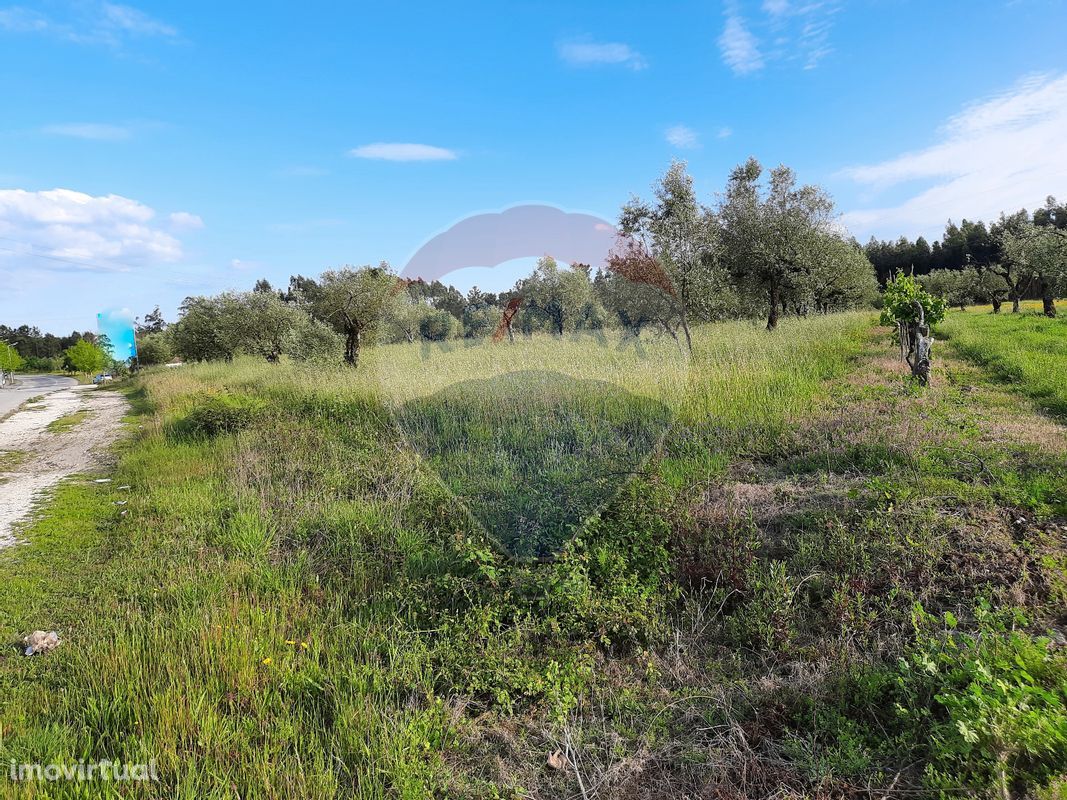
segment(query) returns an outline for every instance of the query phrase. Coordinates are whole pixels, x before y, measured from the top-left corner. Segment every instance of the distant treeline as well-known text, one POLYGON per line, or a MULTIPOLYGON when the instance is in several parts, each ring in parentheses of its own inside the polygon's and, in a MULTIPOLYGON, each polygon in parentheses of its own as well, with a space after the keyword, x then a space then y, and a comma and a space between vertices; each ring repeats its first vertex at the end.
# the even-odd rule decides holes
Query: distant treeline
POLYGON ((59 336, 49 333, 43 333, 35 326, 23 325, 16 327, 0 324, 0 342, 6 342, 16 350, 24 363, 22 368, 31 371, 57 371, 63 369, 65 351, 84 339, 95 344, 97 335, 91 331, 81 332, 74 331, 67 336, 59 336))
MULTIPOLYGON (((1049 196, 1044 207, 1030 213, 1024 209, 1011 214, 1001 214, 999 218, 987 225, 984 221, 964 220, 958 225, 949 220, 940 241, 928 242, 922 235, 913 241, 903 236, 895 241, 881 241, 872 237, 864 247, 864 252, 874 266, 879 282, 883 286, 897 272, 925 275, 935 270, 961 270, 967 267, 983 268, 1002 264, 1006 261, 1005 236, 1013 233, 1018 234, 1029 222, 1039 228, 1050 227, 1062 230, 1067 229, 1067 204, 1059 203, 1049 196)), ((1036 292, 1036 287, 1031 287, 1030 292, 1036 292)))

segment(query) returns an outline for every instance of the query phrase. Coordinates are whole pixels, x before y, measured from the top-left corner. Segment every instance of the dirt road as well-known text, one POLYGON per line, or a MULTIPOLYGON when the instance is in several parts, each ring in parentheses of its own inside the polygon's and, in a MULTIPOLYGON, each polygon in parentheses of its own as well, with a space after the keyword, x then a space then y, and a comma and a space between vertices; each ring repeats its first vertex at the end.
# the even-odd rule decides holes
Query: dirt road
POLYGON ((45 493, 67 476, 92 469, 106 463, 106 448, 119 432, 122 418, 128 407, 124 398, 116 392, 99 390, 89 386, 76 386, 51 393, 38 402, 21 409, 0 423, 0 550, 14 544, 16 525, 25 519, 45 493), (50 430, 49 425, 61 421, 50 430))

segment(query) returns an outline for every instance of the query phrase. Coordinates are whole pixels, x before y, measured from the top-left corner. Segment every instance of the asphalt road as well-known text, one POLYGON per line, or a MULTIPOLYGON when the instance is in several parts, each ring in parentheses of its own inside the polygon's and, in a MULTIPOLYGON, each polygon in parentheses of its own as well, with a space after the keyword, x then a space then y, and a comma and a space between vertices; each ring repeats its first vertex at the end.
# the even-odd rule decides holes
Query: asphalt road
POLYGON ((68 387, 77 383, 73 378, 51 375, 16 375, 16 386, 5 386, 0 389, 0 417, 13 410, 31 397, 43 395, 68 387))

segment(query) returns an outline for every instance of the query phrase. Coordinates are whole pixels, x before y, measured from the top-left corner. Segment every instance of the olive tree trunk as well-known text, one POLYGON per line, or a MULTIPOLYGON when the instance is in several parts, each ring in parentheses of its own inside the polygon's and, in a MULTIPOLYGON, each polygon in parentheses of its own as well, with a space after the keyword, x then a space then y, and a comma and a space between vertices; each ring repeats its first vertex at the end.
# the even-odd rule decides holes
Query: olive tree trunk
POLYGON ((777 329, 779 318, 779 306, 781 301, 779 284, 776 280, 771 282, 768 292, 769 305, 766 329, 769 331, 773 331, 777 329))
POLYGON ((1053 318, 1057 316, 1057 310, 1055 305, 1054 288, 1054 283, 1046 278, 1042 277, 1041 286, 1043 309, 1043 314, 1047 317, 1053 318))

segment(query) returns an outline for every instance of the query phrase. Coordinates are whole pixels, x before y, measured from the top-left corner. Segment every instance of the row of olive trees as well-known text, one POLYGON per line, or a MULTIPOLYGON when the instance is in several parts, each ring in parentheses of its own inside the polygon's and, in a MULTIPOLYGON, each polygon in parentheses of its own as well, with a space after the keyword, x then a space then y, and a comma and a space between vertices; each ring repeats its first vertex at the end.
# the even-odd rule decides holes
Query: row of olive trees
POLYGON ((878 292, 873 270, 860 247, 835 226, 832 200, 820 187, 797 184, 794 172, 783 166, 766 173, 754 159, 732 171, 725 191, 714 207, 699 202, 685 164, 675 162, 655 186, 653 201, 632 200, 620 210, 620 239, 605 266, 595 271, 589 265, 561 265, 549 256, 541 259, 531 274, 497 296, 472 289, 465 299, 454 287, 399 279, 386 264, 326 271, 316 279, 294 275, 287 291, 276 292, 263 280, 254 291, 188 298, 181 307, 181 318, 169 331, 152 330, 141 338, 142 363, 158 362, 171 353, 188 360, 229 359, 239 353, 256 355, 274 363, 282 358, 341 360, 356 366, 363 348, 370 341, 416 342, 499 335, 550 333, 617 328, 639 337, 644 330, 669 335, 691 347, 692 323, 764 315, 772 331, 783 313, 802 315, 848 308, 870 302, 878 292))
POLYGON ((833 201, 821 187, 797 184, 795 173, 783 165, 767 172, 754 158, 732 170, 724 193, 715 206, 700 204, 684 163, 676 162, 656 185, 653 201, 633 200, 622 208, 620 226, 629 243, 615 258, 613 269, 620 274, 650 275, 662 269, 675 315, 688 342, 690 321, 751 315, 762 306, 768 330, 776 329, 782 313, 808 314, 868 304, 878 293, 874 270, 857 242, 845 236, 836 224, 833 201))
POLYGON ((329 360, 340 355, 342 343, 336 331, 323 320, 313 315, 308 304, 284 299, 271 290, 245 292, 226 292, 215 296, 187 298, 182 305, 180 319, 163 334, 152 334, 142 339, 139 350, 142 363, 157 363, 169 354, 166 350, 186 360, 228 360, 239 354, 254 355, 276 363, 284 355, 301 360, 329 360))
POLYGON ((943 297, 949 305, 963 309, 968 304, 990 305, 994 313, 1000 313, 1003 303, 1010 300, 1014 311, 1018 313, 1020 300, 1033 290, 1042 298, 1044 315, 1056 317, 1055 297, 1067 292, 1067 234, 1052 228, 1027 222, 1004 233, 1001 240, 1001 258, 999 263, 966 267, 962 269, 937 269, 918 277, 924 288, 932 294, 943 297))
POLYGON ((874 264, 881 282, 886 285, 895 274, 932 275, 930 285, 951 299, 992 305, 995 314, 1004 302, 1011 301, 1013 313, 1018 313, 1022 299, 1033 296, 1042 299, 1045 314, 1055 316, 1055 298, 1067 292, 1067 205, 1049 195, 1044 206, 1031 213, 1024 209, 1011 213, 1001 213, 999 219, 988 224, 964 219, 959 226, 949 220, 941 241, 934 240, 932 247, 921 235, 913 243, 904 236, 893 242, 881 242, 872 238, 864 250, 874 264))
MULTIPOLYGON (((1039 224, 1023 221, 1006 231, 1002 242, 1004 255, 1002 263, 1002 273, 1010 290, 1009 296, 1013 299, 1013 310, 1017 312, 1019 298, 1032 288, 1036 289, 1042 300, 1044 314, 1049 317, 1056 317, 1055 298, 1067 292, 1067 220, 1060 219, 1049 224, 1039 224)), ((1054 207, 1054 199, 1049 197, 1048 206, 1054 207)))
POLYGON ((251 292, 226 292, 219 295, 188 297, 180 308, 180 319, 165 331, 153 332, 142 337, 139 350, 142 363, 159 363, 172 354, 187 360, 228 360, 239 354, 258 356, 273 364, 284 356, 305 361, 344 361, 356 365, 362 346, 379 331, 386 306, 398 294, 398 280, 383 264, 378 267, 331 270, 322 274, 318 280, 295 277, 288 292, 278 293, 263 281, 251 292))

